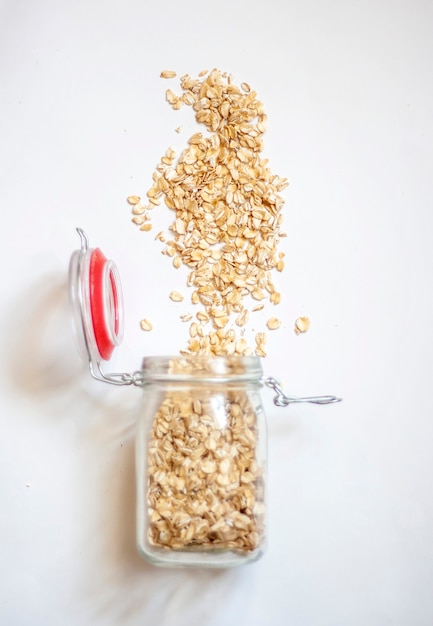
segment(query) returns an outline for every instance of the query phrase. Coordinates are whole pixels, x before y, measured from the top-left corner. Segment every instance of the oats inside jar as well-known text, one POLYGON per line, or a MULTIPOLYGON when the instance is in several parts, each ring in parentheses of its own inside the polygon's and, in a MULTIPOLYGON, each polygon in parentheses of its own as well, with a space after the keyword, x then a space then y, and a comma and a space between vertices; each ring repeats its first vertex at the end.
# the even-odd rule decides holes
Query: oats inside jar
POLYGON ((262 474, 256 459, 257 433, 256 415, 246 394, 239 391, 218 395, 205 388, 192 397, 189 392, 167 393, 154 418, 148 452, 148 508, 149 520, 148 539, 151 545, 173 549, 235 550, 243 553, 256 550, 261 540, 264 508, 262 474))

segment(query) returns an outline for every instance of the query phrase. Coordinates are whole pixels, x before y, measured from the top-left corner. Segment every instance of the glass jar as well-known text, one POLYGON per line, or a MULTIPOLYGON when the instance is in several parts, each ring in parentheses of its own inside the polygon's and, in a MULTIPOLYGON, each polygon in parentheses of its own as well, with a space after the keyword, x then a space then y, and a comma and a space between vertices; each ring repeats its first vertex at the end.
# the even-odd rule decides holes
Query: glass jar
POLYGON ((266 427, 261 401, 262 368, 258 357, 189 357, 153 357, 144 359, 141 375, 144 395, 138 419, 136 446, 137 524, 137 547, 140 554, 154 565, 169 566, 229 567, 253 561, 262 556, 265 541, 266 427))
POLYGON ((82 246, 72 254, 69 269, 69 290, 75 333, 79 350, 88 364, 90 373, 96 380, 118 386, 129 385, 143 388, 144 394, 138 422, 136 450, 137 518, 137 545, 139 554, 153 564, 174 567, 229 567, 254 561, 262 555, 265 543, 266 429, 259 388, 265 385, 274 391, 274 404, 279 407, 302 402, 327 404, 341 401, 335 396, 296 397, 287 395, 276 378, 262 376, 261 359, 251 356, 182 356, 145 358, 141 370, 130 372, 105 372, 105 365, 123 337, 123 301, 119 274, 113 261, 107 259, 99 248, 90 248, 86 232, 77 228, 82 246))

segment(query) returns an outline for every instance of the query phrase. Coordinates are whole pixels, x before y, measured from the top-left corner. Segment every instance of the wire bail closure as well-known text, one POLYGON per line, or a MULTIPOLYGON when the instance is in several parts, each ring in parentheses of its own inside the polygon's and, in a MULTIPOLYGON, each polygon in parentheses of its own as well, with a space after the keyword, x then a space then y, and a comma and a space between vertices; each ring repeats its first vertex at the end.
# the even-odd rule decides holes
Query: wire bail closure
POLYGON ((274 377, 270 377, 263 380, 265 385, 273 390, 276 394, 273 399, 274 404, 278 407, 285 407, 290 404, 299 403, 310 403, 322 405, 323 404, 329 404, 342 401, 342 399, 332 395, 304 397, 288 396, 283 391, 280 383, 274 377))

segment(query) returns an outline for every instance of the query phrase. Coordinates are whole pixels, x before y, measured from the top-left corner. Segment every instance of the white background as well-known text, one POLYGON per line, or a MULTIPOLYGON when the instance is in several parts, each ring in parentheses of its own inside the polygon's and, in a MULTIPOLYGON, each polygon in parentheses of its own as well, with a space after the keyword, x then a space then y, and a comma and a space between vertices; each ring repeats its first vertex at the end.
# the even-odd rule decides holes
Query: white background
MULTIPOLYGON (((433 622, 432 384, 433 368, 432 316, 433 6, 428 0, 304 1, 167 1, 163 3, 128 0, 4 0, 0 4, 0 187, 2 264, 0 446, 0 623, 15 626, 133 626, 141 624, 204 626, 430 626, 433 622), (151 235, 133 227, 125 197, 147 191, 155 164, 170 144, 179 149, 196 128, 191 109, 173 112, 163 98, 169 84, 158 77, 163 68, 194 75, 212 66, 232 73, 237 82, 247 81, 257 92, 269 117, 264 154, 274 172, 291 180, 284 196, 286 270, 276 279, 284 296, 278 312, 285 324, 270 336, 264 371, 281 379, 292 394, 336 393, 345 399, 340 405, 274 408, 270 391, 262 391, 269 424, 269 548, 263 560, 233 571, 174 571, 151 568, 136 555, 134 533, 134 423, 142 392, 136 389, 115 389, 91 380, 75 351, 67 305, 66 277, 70 253, 79 246, 75 226, 85 228, 93 244, 115 259, 123 277, 127 330, 113 369, 134 371, 143 355, 173 353, 185 345, 187 328, 178 317, 189 308, 167 300, 170 289, 186 290, 183 272, 174 270, 151 235), (296 337, 292 326, 298 315, 309 315, 312 323, 309 333, 296 337), (137 322, 145 316, 154 322, 153 333, 142 333, 137 322)), ((170 218, 163 207, 154 213, 156 228, 170 218)))

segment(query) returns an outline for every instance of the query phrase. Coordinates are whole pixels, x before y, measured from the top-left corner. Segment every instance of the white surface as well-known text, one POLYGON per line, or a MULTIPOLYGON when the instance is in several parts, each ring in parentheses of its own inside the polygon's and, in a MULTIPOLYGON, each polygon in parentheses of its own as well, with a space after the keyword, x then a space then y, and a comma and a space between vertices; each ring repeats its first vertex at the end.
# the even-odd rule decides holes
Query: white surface
POLYGON ((98 626, 156 624, 163 626, 281 626, 429 626, 433 623, 432 383, 432 276, 433 5, 425 0, 345 2, 296 1, 185 2, 4 0, 0 6, 0 199, 3 218, 2 239, 0 510, 0 623, 16 626, 98 626), (167 291, 184 285, 151 238, 131 225, 126 195, 146 192, 157 160, 170 144, 180 147, 194 126, 190 108, 176 114, 165 102, 161 69, 193 73, 214 66, 227 71, 256 88, 270 118, 264 152, 274 172, 289 178, 285 210, 287 268, 278 281, 285 297, 279 311, 285 327, 271 337, 265 371, 281 378, 293 394, 338 393, 345 398, 340 406, 275 409, 269 392, 263 392, 269 424, 269 550, 261 562, 232 572, 186 572, 152 569, 134 553, 133 415, 140 400, 139 390, 116 390, 92 381, 78 360, 71 337, 64 282, 70 254, 78 245, 75 226, 86 228, 92 242, 116 260, 122 275, 127 312, 125 341, 114 367, 130 371, 139 366, 141 355, 171 352, 184 344, 185 325, 178 323, 179 308, 167 301, 167 291), (305 313, 313 322, 308 334, 298 337, 292 331, 294 319, 305 313), (143 316, 160 322, 152 334, 140 332, 137 321, 143 316))

